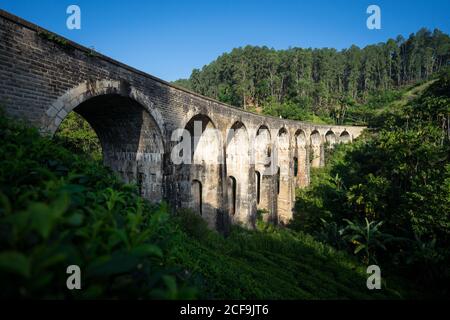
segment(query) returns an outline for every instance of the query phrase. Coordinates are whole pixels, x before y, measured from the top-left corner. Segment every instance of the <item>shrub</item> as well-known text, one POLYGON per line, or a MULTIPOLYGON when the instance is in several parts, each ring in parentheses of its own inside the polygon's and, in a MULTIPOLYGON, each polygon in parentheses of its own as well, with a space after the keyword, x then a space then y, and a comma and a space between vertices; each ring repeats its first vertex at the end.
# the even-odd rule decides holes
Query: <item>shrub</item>
POLYGON ((181 270, 169 265, 173 229, 168 220, 167 208, 163 205, 156 207, 142 200, 137 194, 135 186, 122 184, 110 171, 94 161, 82 156, 75 155, 58 144, 40 136, 36 130, 10 120, 1 115, 0 120, 0 228, 0 281, 2 285, 2 296, 28 298, 184 298, 194 297, 195 292, 185 285, 181 270), (66 268, 72 264, 79 265, 82 273, 82 290, 69 291, 66 287, 66 268))
POLYGON ((392 269, 396 269, 406 275, 414 282, 418 281, 434 294, 448 294, 450 252, 448 248, 450 241, 450 143, 445 123, 448 118, 448 74, 444 74, 421 95, 402 108, 394 122, 386 123, 375 132, 367 133, 358 141, 350 145, 340 145, 334 151, 331 160, 327 162, 326 168, 312 172, 312 183, 310 187, 297 193, 297 201, 295 218, 291 226, 296 229, 312 233, 316 238, 342 249, 342 243, 336 238, 337 230, 353 231, 353 235, 343 235, 345 239, 358 241, 355 246, 350 246, 350 250, 360 252, 365 251, 361 258, 368 264, 373 256, 382 264, 392 269), (384 237, 378 244, 368 245, 370 233, 383 221, 383 233, 394 236, 397 241, 387 241, 389 237, 384 237), (334 181, 337 174, 339 181, 334 181))

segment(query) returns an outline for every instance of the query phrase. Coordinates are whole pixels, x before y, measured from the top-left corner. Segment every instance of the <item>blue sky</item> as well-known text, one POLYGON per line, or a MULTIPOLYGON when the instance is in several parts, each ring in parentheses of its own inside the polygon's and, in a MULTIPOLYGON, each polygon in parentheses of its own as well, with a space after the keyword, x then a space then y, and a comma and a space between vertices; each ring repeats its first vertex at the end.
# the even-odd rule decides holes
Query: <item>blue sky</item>
POLYGON ((293 47, 331 47, 342 49, 354 44, 361 46, 384 41, 399 34, 406 36, 424 26, 430 29, 438 28, 450 34, 450 0, 371 0, 312 0, 308 1, 294 0, 149 0, 17 0, 0 0, 1 8, 86 46, 93 47, 98 51, 113 58, 168 81, 189 76, 193 68, 200 68, 224 52, 229 52, 232 48, 247 45, 264 45, 278 49, 293 47), (371 3, 381 7, 382 30, 370 30, 366 28, 366 9, 371 3), (66 9, 71 3, 81 7, 81 30, 67 30, 66 25, 66 9))

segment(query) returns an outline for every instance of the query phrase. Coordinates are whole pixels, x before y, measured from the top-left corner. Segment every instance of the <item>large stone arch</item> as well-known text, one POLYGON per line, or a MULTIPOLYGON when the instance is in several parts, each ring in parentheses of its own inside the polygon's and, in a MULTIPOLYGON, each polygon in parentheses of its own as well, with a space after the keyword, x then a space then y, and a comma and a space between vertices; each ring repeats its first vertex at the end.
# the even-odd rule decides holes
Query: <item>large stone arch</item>
POLYGON ((234 210, 230 210, 228 211, 235 213, 231 215, 232 220, 244 223, 245 224, 251 224, 253 219, 253 210, 255 199, 255 191, 253 187, 255 179, 252 175, 254 174, 254 166, 251 166, 251 150, 249 133, 245 125, 241 121, 236 121, 227 132, 226 155, 226 164, 227 176, 235 178, 236 189, 234 203, 234 210))
POLYGON ((54 102, 47 111, 45 115, 43 130, 50 135, 54 134, 65 117, 71 112, 77 112, 89 123, 96 133, 102 146, 104 164, 120 175, 125 182, 136 183, 142 196, 154 202, 159 202, 163 196, 163 176, 162 171, 164 148, 164 140, 162 132, 162 119, 158 112, 153 108, 149 100, 138 90, 117 81, 105 81, 85 82, 75 88, 68 91, 54 102))
POLYGON ((215 228, 223 221, 218 221, 218 215, 221 209, 222 202, 222 189, 221 166, 223 161, 221 136, 214 122, 206 114, 195 114, 186 124, 185 129, 189 132, 191 139, 191 163, 182 165, 180 177, 185 179, 184 184, 190 188, 187 190, 188 200, 188 206, 195 210, 200 206, 201 208, 200 213, 205 220, 210 228, 215 228), (201 186, 201 195, 195 194, 196 190, 192 189, 193 181, 195 181, 194 185, 201 186))
POLYGON ((115 94, 128 97, 139 103, 152 117, 156 123, 161 134, 164 138, 166 135, 164 121, 159 111, 154 106, 153 102, 142 92, 125 81, 111 80, 103 79, 105 80, 85 81, 67 91, 53 102, 46 111, 41 122, 44 126, 40 129, 45 133, 53 135, 56 131, 63 120, 70 112, 82 103, 92 98, 103 95, 111 94, 115 94))

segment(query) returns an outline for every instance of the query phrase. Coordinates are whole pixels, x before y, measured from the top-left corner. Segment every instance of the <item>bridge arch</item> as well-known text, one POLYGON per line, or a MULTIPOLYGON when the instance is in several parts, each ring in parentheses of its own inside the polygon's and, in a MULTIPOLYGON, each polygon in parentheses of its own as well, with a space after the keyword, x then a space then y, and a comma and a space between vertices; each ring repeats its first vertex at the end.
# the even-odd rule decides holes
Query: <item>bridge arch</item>
POLYGON ((257 172, 255 175, 255 180, 257 195, 257 209, 265 210, 270 212, 271 210, 272 195, 274 191, 273 185, 274 167, 272 152, 272 139, 269 127, 265 124, 261 124, 256 131, 256 135, 254 140, 255 170, 257 172))
POLYGON ((161 126, 162 121, 158 112, 154 110, 145 95, 130 86, 125 90, 124 85, 116 81, 98 81, 94 83, 84 82, 75 88, 68 91, 54 102, 45 114, 46 132, 52 135, 56 132, 61 123, 71 111, 78 113, 87 121, 98 136, 102 148, 104 164, 120 175, 125 182, 136 183, 142 196, 154 202, 159 202, 163 195, 162 162, 164 151, 164 142, 161 126))
POLYGON ((322 165, 323 151, 322 138, 319 131, 317 130, 313 130, 310 135, 311 157, 311 167, 319 167, 322 165))
POLYGON ((339 140, 339 142, 344 143, 350 143, 352 140, 350 134, 349 135, 348 131, 344 130, 340 135, 339 140))
POLYGON ((221 183, 222 143, 220 135, 214 122, 206 115, 201 113, 193 116, 186 124, 185 129, 190 133, 191 141, 191 163, 182 165, 181 171, 184 178, 190 180, 185 184, 191 186, 190 199, 188 200, 189 206, 197 212, 201 214, 211 228, 215 228, 217 225, 218 211, 221 206, 221 183), (201 198, 199 198, 196 186, 201 186, 201 198), (195 180, 195 184, 191 183, 195 180), (193 185, 196 189, 192 189, 193 185))
POLYGON ((230 213, 235 212, 230 216, 235 220, 247 224, 251 223, 252 213, 252 202, 255 198, 254 196, 257 191, 250 187, 252 186, 254 181, 253 177, 254 171, 251 166, 251 151, 249 134, 245 125, 241 121, 236 121, 227 133, 226 154, 226 164, 227 176, 232 176, 234 180, 235 195, 234 208, 229 208, 230 213))
POLYGON ((331 129, 327 131, 325 135, 325 140, 328 145, 329 149, 330 148, 335 144, 336 144, 338 139, 337 138, 336 134, 331 129))
POLYGON ((112 80, 85 81, 67 91, 55 100, 46 111, 41 121, 44 125, 42 129, 45 133, 52 135, 56 132, 61 123, 69 113, 82 103, 92 98, 104 95, 112 94, 124 96, 136 101, 150 114, 156 123, 161 134, 166 137, 165 127, 163 118, 161 114, 154 106, 150 99, 141 91, 124 81, 112 80))

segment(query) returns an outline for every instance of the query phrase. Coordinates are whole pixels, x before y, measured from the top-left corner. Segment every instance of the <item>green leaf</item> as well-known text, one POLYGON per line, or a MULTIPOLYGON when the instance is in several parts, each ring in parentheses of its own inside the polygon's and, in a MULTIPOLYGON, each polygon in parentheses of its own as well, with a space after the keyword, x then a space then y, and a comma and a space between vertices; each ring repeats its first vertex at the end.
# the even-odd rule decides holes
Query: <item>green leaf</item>
POLYGON ((19 252, 15 251, 8 251, 0 253, 0 268, 8 272, 17 274, 27 278, 30 276, 31 268, 30 262, 28 257, 19 252))
POLYGON ((113 275, 121 274, 129 272, 136 268, 139 262, 139 258, 130 254, 123 252, 116 252, 109 256, 103 256, 94 261, 88 268, 88 275, 91 276, 107 277, 113 275))
POLYGON ((364 244, 359 244, 361 245, 357 245, 359 246, 355 249, 354 254, 357 254, 362 250, 366 248, 366 245, 364 244))
POLYGON ((82 214, 78 213, 74 213, 66 219, 66 222, 70 225, 74 226, 78 226, 82 225, 84 218, 84 217, 82 214))
POLYGON ((11 203, 10 202, 7 196, 0 192, 0 208, 2 208, 5 215, 9 215, 12 211, 11 203))
POLYGON ((31 205, 29 209, 30 211, 29 221, 31 230, 35 230, 37 232, 45 239, 49 236, 54 222, 54 218, 52 213, 46 205, 42 203, 36 203, 31 205))
POLYGON ((14 228, 15 232, 21 233, 22 232, 29 227, 29 224, 30 212, 26 211, 22 212, 20 212, 6 217, 1 221, 8 224, 10 224, 14 228))
POLYGON ((175 295, 177 291, 177 286, 175 278, 173 276, 165 275, 162 277, 165 284, 168 290, 171 295, 175 295))
POLYGON ((131 250, 131 254, 135 255, 139 257, 143 257, 151 255, 152 256, 156 256, 161 258, 163 257, 163 253, 161 249, 158 246, 150 244, 142 244, 131 250))

